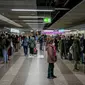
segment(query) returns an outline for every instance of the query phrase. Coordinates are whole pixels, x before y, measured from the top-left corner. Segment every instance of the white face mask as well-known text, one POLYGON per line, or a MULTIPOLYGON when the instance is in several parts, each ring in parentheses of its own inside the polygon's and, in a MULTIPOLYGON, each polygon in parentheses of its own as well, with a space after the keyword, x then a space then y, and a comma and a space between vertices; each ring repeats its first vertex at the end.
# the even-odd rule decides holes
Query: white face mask
POLYGON ((52 44, 55 45, 55 43, 52 44))

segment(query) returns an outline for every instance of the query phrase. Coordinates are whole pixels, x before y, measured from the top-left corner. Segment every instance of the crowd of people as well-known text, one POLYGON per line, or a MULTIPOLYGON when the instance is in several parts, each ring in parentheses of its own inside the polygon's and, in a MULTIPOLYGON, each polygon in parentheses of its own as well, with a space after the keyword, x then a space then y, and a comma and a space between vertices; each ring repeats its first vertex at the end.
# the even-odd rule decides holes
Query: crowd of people
POLYGON ((84 35, 78 34, 80 35, 73 35, 67 36, 63 35, 51 36, 47 36, 46 44, 48 57, 47 59, 48 61, 48 78, 52 79, 57 77, 54 75, 54 64, 57 60, 56 55, 57 57, 57 53, 60 54, 61 59, 66 59, 67 60, 74 61, 74 66, 73 70, 75 71, 79 71, 78 64, 83 63, 81 64, 85 64, 85 55, 84 57, 85 51, 85 42, 84 35), (55 50, 53 48, 54 46, 56 49, 56 53, 55 50))
POLYGON ((17 35, 5 33, 1 33, 3 34, 0 34, 0 61, 3 61, 0 63, 8 63, 10 60, 11 59, 10 56, 12 56, 14 52, 18 52, 19 48, 20 50, 21 44, 20 46, 22 37, 17 35))
POLYGON ((37 54, 37 49, 36 44, 39 43, 40 45, 40 50, 43 51, 44 51, 44 47, 45 45, 48 56, 47 58, 48 64, 48 78, 51 78, 52 79, 57 77, 54 75, 54 64, 57 60, 57 53, 60 54, 61 59, 73 60, 75 61, 74 66, 74 70, 79 70, 78 66, 77 66, 79 63, 80 62, 83 64, 85 64, 85 60, 84 56, 85 50, 85 42, 84 35, 78 34, 80 35, 69 35, 71 36, 59 35, 53 36, 43 35, 27 36, 15 35, 6 33, 2 33, 0 36, 0 56, 4 57, 3 58, 3 63, 8 63, 10 60, 10 56, 13 55, 14 52, 18 52, 18 50, 22 47, 23 47, 24 53, 25 56, 29 56, 30 53, 30 55, 34 56, 34 54, 37 54), (28 53, 28 48, 29 49, 29 55, 28 53))

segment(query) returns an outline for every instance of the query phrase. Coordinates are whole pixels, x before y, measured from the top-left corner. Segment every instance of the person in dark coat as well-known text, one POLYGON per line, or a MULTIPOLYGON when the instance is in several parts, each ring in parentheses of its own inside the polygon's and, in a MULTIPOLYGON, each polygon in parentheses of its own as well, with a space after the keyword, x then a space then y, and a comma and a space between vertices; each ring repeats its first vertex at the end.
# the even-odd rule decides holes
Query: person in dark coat
POLYGON ((36 47, 36 43, 35 42, 34 37, 30 37, 29 43, 30 53, 30 54, 34 54, 34 48, 36 47))
POLYGON ((80 49, 81 51, 79 41, 78 39, 75 39, 72 45, 73 57, 75 62, 74 66, 74 70, 79 70, 77 64, 78 66, 78 64, 80 60, 80 51, 81 53, 80 49))
POLYGON ((54 41, 56 49, 58 52, 58 41, 56 37, 54 41))
POLYGON ((28 56, 28 48, 29 42, 26 36, 25 36, 23 40, 23 47, 25 56, 28 56))
POLYGON ((59 47, 61 58, 62 60, 64 56, 65 59, 67 59, 66 56, 66 41, 64 37, 59 41, 59 47))

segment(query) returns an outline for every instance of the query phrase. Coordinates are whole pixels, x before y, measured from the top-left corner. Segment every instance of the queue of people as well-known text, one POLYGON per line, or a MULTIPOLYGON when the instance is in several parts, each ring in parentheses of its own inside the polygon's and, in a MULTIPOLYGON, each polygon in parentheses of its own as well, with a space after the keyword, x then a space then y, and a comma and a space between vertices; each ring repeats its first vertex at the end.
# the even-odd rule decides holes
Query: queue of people
MULTIPOLYGON (((85 59, 84 55, 85 51, 85 40, 83 35, 75 36, 70 35, 72 36, 70 36, 58 35, 50 38, 54 39, 53 40, 56 48, 56 50, 60 55, 61 59, 66 59, 71 61, 74 60, 75 61, 74 66, 74 70, 79 70, 78 65, 81 61, 82 64, 85 64, 85 59)), ((47 43, 48 45, 48 41, 50 37, 48 36, 47 43)))

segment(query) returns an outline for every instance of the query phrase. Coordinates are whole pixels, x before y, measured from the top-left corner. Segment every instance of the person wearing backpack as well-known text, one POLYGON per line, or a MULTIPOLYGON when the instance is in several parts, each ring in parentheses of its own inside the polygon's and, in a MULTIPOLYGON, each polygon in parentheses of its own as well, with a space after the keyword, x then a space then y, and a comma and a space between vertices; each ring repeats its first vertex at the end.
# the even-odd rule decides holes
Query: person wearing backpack
POLYGON ((36 47, 36 43, 35 42, 34 37, 30 37, 29 43, 30 53, 30 54, 34 54, 34 48, 36 47))
POLYGON ((25 56, 29 55, 28 54, 28 44, 29 44, 28 40, 26 36, 24 36, 23 43, 22 42, 24 51, 25 56))
POLYGON ((47 56, 48 68, 48 77, 46 78, 51 79, 56 78, 56 76, 54 74, 54 64, 57 60, 56 51, 55 46, 53 44, 53 40, 51 40, 53 39, 49 40, 47 47, 47 51, 48 57, 47 56))

